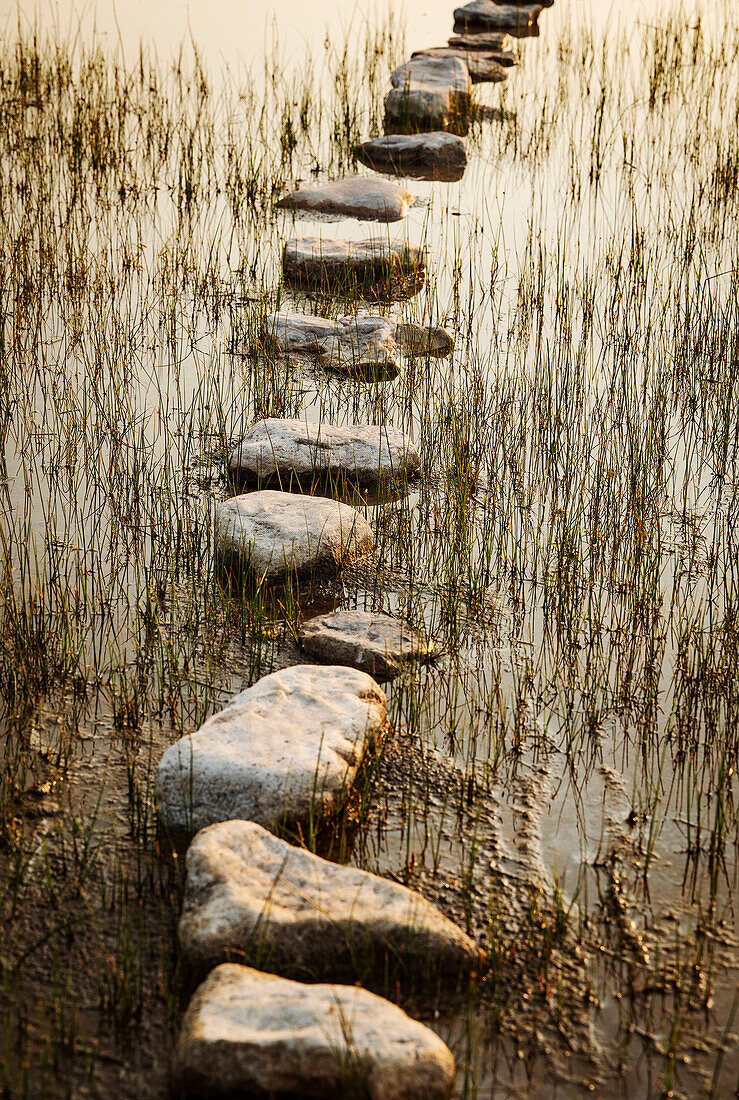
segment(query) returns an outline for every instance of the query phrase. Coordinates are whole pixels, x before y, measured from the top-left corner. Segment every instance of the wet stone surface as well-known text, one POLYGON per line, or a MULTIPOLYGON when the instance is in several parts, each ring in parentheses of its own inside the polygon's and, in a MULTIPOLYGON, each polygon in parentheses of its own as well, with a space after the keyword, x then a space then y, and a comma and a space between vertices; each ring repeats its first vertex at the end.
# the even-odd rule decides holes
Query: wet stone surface
POLYGON ((258 421, 228 458, 229 473, 237 480, 258 484, 276 481, 289 484, 291 477, 308 484, 316 480, 336 480, 344 477, 363 488, 396 481, 402 483, 416 474, 420 467, 420 458, 416 450, 397 428, 374 425, 353 425, 309 424, 299 420, 272 419, 258 421))
POLYGON ((194 733, 179 740, 163 754, 156 775, 157 800, 164 823, 179 838, 216 822, 237 819, 254 821, 268 828, 307 822, 334 812, 348 793, 366 748, 380 742, 385 730, 386 708, 385 695, 369 675, 349 668, 296 665, 266 676, 233 698, 194 733))
POLYGON ((371 552, 374 541, 371 529, 360 513, 348 505, 329 498, 268 490, 228 498, 216 506, 216 542, 221 557, 251 571, 259 579, 279 583, 287 578, 336 573, 346 564, 371 552))
POLYGON ((415 198, 410 192, 388 181, 369 178, 357 177, 311 187, 301 187, 279 200, 278 207, 323 214, 335 215, 387 222, 397 221, 405 217, 415 198))
POLYGON ((455 985, 460 975, 479 968, 481 957, 473 940, 420 895, 390 880, 324 859, 282 841, 252 822, 228 821, 200 831, 187 852, 187 880, 179 934, 189 967, 199 976, 224 961, 247 962, 267 971, 310 980, 361 981, 382 991, 383 982, 400 980, 405 985, 435 984, 443 978, 455 985))
POLYGON ((310 619, 302 625, 299 631, 299 640, 306 652, 316 659, 329 663, 339 663, 362 669, 374 675, 388 678, 396 675, 404 663, 426 659, 433 653, 433 642, 394 616, 358 610, 342 610, 310 619))
POLYGON ((173 1092, 190 1100, 244 1096, 292 1098, 327 1097, 347 1098, 367 1096, 374 1100, 446 1100, 452 1093, 455 1059, 437 1034, 407 1016, 400 1008, 360 988, 334 985, 306 985, 233 964, 224 964, 213 971, 195 993, 185 1015, 175 1057, 173 1092))

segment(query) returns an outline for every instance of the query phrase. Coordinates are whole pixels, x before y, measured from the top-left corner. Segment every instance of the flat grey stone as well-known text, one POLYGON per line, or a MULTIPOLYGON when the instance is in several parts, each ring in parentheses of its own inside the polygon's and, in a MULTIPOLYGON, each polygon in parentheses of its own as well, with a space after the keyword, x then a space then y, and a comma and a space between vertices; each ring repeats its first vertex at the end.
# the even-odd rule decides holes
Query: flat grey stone
POLYGON ((185 1013, 174 1059, 173 1092, 185 1100, 233 1100, 237 1097, 278 1097, 282 1100, 369 1098, 373 1100, 448 1100, 452 1093, 455 1069, 453 1055, 436 1034, 392 1004, 360 988, 335 985, 306 985, 233 964, 223 964, 213 971, 195 993, 185 1013))
POLYGON ((246 962, 270 972, 301 978, 382 984, 399 976, 414 985, 447 979, 453 982, 479 967, 482 957, 477 945, 430 902, 403 886, 355 868, 331 862, 277 838, 253 822, 227 821, 200 831, 187 851, 187 877, 179 934, 185 957, 193 972, 201 974, 225 961, 246 962))
POLYGON ((299 481, 334 480, 344 477, 363 488, 395 481, 403 482, 417 473, 420 467, 420 458, 415 448, 398 429, 389 426, 308 424, 301 420, 272 418, 257 422, 230 456, 228 462, 229 471, 234 476, 248 482, 263 484, 276 480, 289 483, 292 475, 299 481))
POLYGON ((344 373, 361 377, 394 377, 399 372, 398 347, 395 338, 396 322, 380 316, 357 316, 341 317, 334 321, 293 313, 275 313, 267 316, 265 323, 265 336, 279 354, 311 355, 326 367, 344 373))
POLYGON ((413 203, 415 197, 406 190, 388 181, 369 178, 356 177, 316 186, 302 187, 292 192, 279 201, 278 207, 388 222, 397 221, 406 216, 409 205, 413 203))
POLYGON ((318 237, 303 237, 286 240, 283 252, 283 273, 286 281, 309 286, 324 286, 338 292, 355 290, 357 286, 367 285, 386 290, 389 295, 404 290, 403 284, 422 282, 425 271, 426 257, 424 249, 404 242, 370 239, 356 241, 323 239, 318 237))
POLYGON ((341 502, 328 498, 269 490, 263 490, 226 499, 216 505, 216 542, 220 552, 237 558, 260 578, 272 583, 293 576, 301 577, 312 574, 336 574, 343 565, 371 552, 374 541, 370 527, 357 510, 341 502))
POLYGON ((464 142, 459 136, 442 131, 414 134, 391 134, 363 142, 356 150, 359 161, 376 170, 404 175, 419 175, 423 178, 450 180, 460 179, 467 164, 467 159, 464 142))
POLYGON ((407 62, 394 71, 391 77, 392 89, 385 99, 385 123, 388 130, 412 131, 417 130, 448 130, 466 132, 471 105, 471 81, 466 65, 457 57, 418 57, 407 62))
POLYGON ((352 784, 366 747, 380 742, 386 724, 385 695, 369 674, 345 667, 298 665, 268 675, 233 698, 194 733, 177 741, 164 753, 157 770, 156 787, 159 810, 166 825, 178 836, 194 832, 216 822, 237 819, 254 821, 268 828, 320 821, 323 815, 334 813, 352 784))
POLYGON ((342 610, 313 618, 305 622, 299 630, 299 642, 312 657, 331 664, 343 664, 362 669, 376 676, 388 677, 396 675, 404 663, 429 657, 433 650, 433 644, 409 626, 393 616, 356 610, 342 610))
POLYGON ((414 52, 411 59, 422 57, 440 58, 447 57, 458 58, 466 64, 473 84, 486 82, 491 83, 498 83, 507 79, 506 69, 500 64, 495 55, 481 51, 471 51, 447 46, 430 48, 414 52))
POLYGON ((451 353, 453 346, 452 336, 443 327, 418 325, 410 322, 400 323, 383 316, 361 316, 339 317, 336 321, 294 313, 274 313, 265 318, 265 340, 278 354, 310 356, 328 368, 362 378, 395 376, 399 369, 398 355, 415 356, 433 355, 443 357, 451 353))
POLYGON ((498 31, 504 30, 514 34, 525 34, 537 24, 538 18, 543 8, 543 4, 498 4, 488 0, 471 0, 471 2, 454 10, 455 31, 459 28, 498 31))

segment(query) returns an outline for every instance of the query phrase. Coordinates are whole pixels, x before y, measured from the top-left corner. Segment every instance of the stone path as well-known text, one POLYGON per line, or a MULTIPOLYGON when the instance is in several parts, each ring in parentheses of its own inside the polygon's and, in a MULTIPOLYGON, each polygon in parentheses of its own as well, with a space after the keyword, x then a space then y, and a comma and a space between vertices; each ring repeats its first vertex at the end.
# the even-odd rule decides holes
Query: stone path
MULTIPOLYGON (((156 786, 160 817, 176 839, 193 836, 180 932, 184 955, 195 974, 212 970, 193 997, 184 1018, 172 1073, 174 1094, 194 1100, 251 1095, 369 1097, 373 1100, 449 1100, 454 1086, 455 1058, 437 1035, 389 1002, 355 986, 303 984, 222 960, 233 959, 309 979, 330 977, 376 985, 397 970, 415 978, 469 980, 484 962, 476 944, 429 902, 396 883, 321 859, 266 832, 289 826, 314 827, 342 806, 367 748, 380 746, 386 731, 385 695, 366 670, 390 678, 405 662, 427 658, 433 645, 391 616, 342 610, 304 623, 298 633, 307 653, 332 665, 299 665, 264 677, 168 750, 159 763, 156 786)), ((473 82, 500 82, 518 59, 504 31, 520 37, 537 34, 542 3, 473 1, 454 11, 456 35, 445 45, 419 51, 394 73, 385 103, 386 135, 360 144, 357 159, 374 170, 443 181, 460 179, 467 164, 465 145, 473 82)), ((216 510, 216 550, 252 568, 260 580, 277 581, 318 571, 334 571, 373 548, 372 531, 360 513, 334 499, 262 489, 221 501, 216 510)), ((345 476, 364 486, 409 478, 420 468, 420 456, 398 431, 379 425, 306 425, 300 421, 271 419, 257 422, 228 458, 230 475, 254 483, 345 476)), ((362 381, 394 376, 401 356, 449 355, 453 344, 446 330, 378 316, 319 318, 283 311, 267 317, 264 338, 277 354, 307 356, 362 381)), ((399 298, 417 293, 425 276, 426 250, 403 241, 303 238, 285 241, 282 264, 286 284, 352 297, 361 294, 399 298)), ((355 178, 292 191, 279 205, 295 210, 384 221, 402 220, 414 196, 387 180, 355 178)))
POLYGON ((165 826, 178 838, 217 822, 238 819, 254 821, 271 829, 320 822, 323 817, 336 811, 348 793, 366 749, 381 744, 386 724, 385 694, 368 674, 350 668, 298 665, 265 676, 208 719, 198 731, 177 741, 163 755, 156 774, 157 800, 165 826))
POLYGON ((367 1095, 372 1100, 446 1100, 452 1093, 455 1061, 447 1047, 433 1031, 408 1017, 400 1008, 358 987, 335 985, 306 985, 233 964, 224 964, 213 971, 193 996, 184 1018, 175 1056, 174 1093, 189 1100, 232 1099, 237 1097, 328 1098, 351 1100, 367 1095))
POLYGON ((428 658, 433 650, 433 642, 424 638, 417 632, 394 616, 357 610, 344 610, 312 618, 302 625, 298 634, 300 644, 311 657, 332 664, 344 664, 365 670, 372 675, 387 679, 396 676, 403 665, 428 658))
POLYGON ((257 422, 230 456, 228 462, 229 473, 237 480, 262 485, 276 481, 289 486, 291 477, 308 485, 317 481, 336 481, 344 478, 361 487, 375 487, 381 484, 397 484, 402 486, 419 472, 420 458, 414 446, 396 428, 367 425, 350 425, 308 424, 299 420, 283 420, 273 418, 257 422))
POLYGON ((443 978, 455 985, 461 976, 480 969, 482 958, 476 944, 432 904, 404 886, 357 869, 333 863, 280 840, 255 823, 228 820, 200 831, 187 852, 187 878, 179 934, 185 958, 195 974, 203 974, 224 961, 247 962, 269 972, 315 980, 361 981, 372 988, 399 980, 407 986, 429 987, 443 978))

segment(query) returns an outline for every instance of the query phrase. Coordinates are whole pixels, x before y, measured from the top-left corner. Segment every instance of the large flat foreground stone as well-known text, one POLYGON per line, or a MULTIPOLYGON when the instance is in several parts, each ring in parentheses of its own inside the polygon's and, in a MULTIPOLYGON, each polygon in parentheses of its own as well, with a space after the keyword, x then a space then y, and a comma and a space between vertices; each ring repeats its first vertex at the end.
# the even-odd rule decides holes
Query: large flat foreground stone
POLYGON ((340 317, 334 320, 294 313, 281 312, 268 315, 265 320, 264 331, 265 343, 279 354, 310 356, 328 368, 365 379, 394 377, 399 371, 399 355, 418 356, 427 355, 444 357, 452 352, 454 342, 446 329, 437 326, 398 322, 388 317, 367 315, 340 317))
POLYGON ((283 274, 286 281, 310 287, 318 286, 349 295, 364 287, 383 291, 389 296, 416 293, 424 279, 426 258, 424 249, 403 242, 369 239, 357 241, 323 239, 319 237, 303 237, 286 240, 283 252, 283 274))
POLYGON ((507 71, 499 62, 498 55, 481 51, 470 51, 460 48, 447 46, 429 48, 417 51, 412 54, 412 59, 423 57, 438 58, 457 58, 464 62, 469 72, 472 83, 498 83, 507 79, 507 71))
POLYGON ((234 819, 254 821, 268 828, 319 820, 322 816, 335 810, 350 788, 366 747, 379 742, 386 724, 386 696, 370 676, 353 668, 297 665, 269 675, 236 696, 196 732, 175 742, 164 754, 157 769, 156 786, 159 808, 165 824, 178 835, 191 833, 216 822, 234 819))
POLYGON ((536 31, 539 16, 543 8, 543 4, 498 4, 488 0, 472 0, 468 4, 454 10, 455 30, 506 31, 516 36, 522 37, 536 31))
POLYGON ((454 1058, 437 1034, 409 1017, 396 1006, 360 988, 331 985, 306 985, 233 964, 224 964, 213 971, 195 993, 186 1012, 176 1050, 173 1085, 175 1094, 188 1100, 234 1100, 238 1097, 329 1100, 448 1100, 454 1081, 454 1058))
POLYGON ((325 214, 346 216, 388 222, 399 220, 406 216, 409 205, 413 203, 415 197, 406 190, 388 181, 358 177, 310 187, 302 187, 292 192, 278 202, 279 207, 325 214))
POLYGON ((429 657, 433 650, 433 643, 394 616, 357 610, 342 610, 313 618, 304 623, 299 630, 299 640, 304 649, 313 657, 331 664, 346 664, 385 678, 397 675, 404 663, 429 657))
POLYGON ((343 565, 367 554, 372 550, 374 539, 368 523, 353 507, 329 498, 268 490, 231 497, 216 505, 216 541, 220 553, 237 560, 261 579, 276 583, 290 576, 302 577, 312 574, 336 574, 343 565))
POLYGON ((380 986, 400 978, 414 985, 448 979, 453 981, 479 967, 481 956, 476 944, 432 904, 406 887, 360 870, 328 861, 279 839, 252 822, 229 821, 206 828, 195 837, 187 853, 187 878, 179 935, 189 966, 199 975, 225 961, 246 962, 272 972, 310 980, 338 980, 380 986))
POLYGON ((229 472, 238 479, 260 485, 275 481, 289 484, 292 477, 304 483, 345 478, 362 487, 370 487, 395 481, 402 483, 417 473, 420 467, 419 453, 399 430, 388 426, 311 424, 298 420, 267 419, 257 422, 230 456, 228 462, 229 472))
POLYGON ((430 179, 453 181, 461 178, 467 163, 464 141, 457 135, 441 131, 433 131, 428 133, 412 134, 391 134, 366 141, 359 145, 356 152, 359 160, 375 170, 430 179))
POLYGON ((385 99, 385 124, 388 131, 406 132, 440 130, 466 134, 471 104, 471 81, 466 65, 457 57, 418 57, 407 62, 394 71, 391 77, 392 89, 385 99))

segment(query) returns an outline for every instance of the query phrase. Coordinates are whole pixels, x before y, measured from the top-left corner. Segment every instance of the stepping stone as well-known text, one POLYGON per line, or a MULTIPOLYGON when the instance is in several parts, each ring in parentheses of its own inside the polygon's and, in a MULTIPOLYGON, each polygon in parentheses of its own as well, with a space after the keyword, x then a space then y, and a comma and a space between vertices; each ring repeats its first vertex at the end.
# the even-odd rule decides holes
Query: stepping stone
POLYGON ((440 131, 407 135, 399 134, 388 135, 363 142, 356 150, 358 159, 364 164, 377 171, 392 172, 397 174, 452 181, 462 178, 467 162, 467 157, 463 140, 459 136, 440 131))
POLYGON ((325 366, 342 373, 363 378, 394 378, 401 368, 398 360, 399 348, 396 339, 397 323, 381 316, 341 317, 334 321, 305 315, 288 313, 275 313, 266 317, 265 330, 267 341, 272 343, 277 353, 308 355, 317 359, 325 366))
POLYGON ((415 448, 398 429, 386 426, 309 424, 297 419, 268 419, 257 422, 229 457, 228 466, 231 475, 246 482, 262 484, 277 480, 289 484, 292 477, 307 484, 322 480, 336 481, 344 478, 361 487, 370 487, 395 481, 403 483, 417 474, 420 467, 420 458, 415 448))
POLYGON ((506 32, 485 32, 460 36, 455 36, 448 39, 448 45, 454 47, 472 51, 478 49, 490 52, 503 54, 516 52, 511 49, 510 35, 506 32))
POLYGON ((346 564, 371 552, 374 542, 371 529, 360 513, 350 506, 333 499, 268 490, 228 498, 216 505, 216 545, 223 555, 239 559, 241 564, 254 572, 258 579, 273 582, 283 581, 289 576, 301 577, 313 574, 335 574, 346 564))
POLYGON ((505 67, 518 65, 519 61, 518 50, 509 47, 510 37, 508 33, 483 32, 475 34, 467 34, 448 38, 448 47, 463 51, 466 55, 477 52, 482 52, 505 67))
POLYGON ((280 840, 253 822, 229 820, 200 831, 187 851, 187 877, 179 934, 186 960, 197 976, 226 961, 246 962, 270 972, 313 980, 358 981, 378 985, 398 979, 413 987, 444 980, 453 983, 479 968, 484 960, 476 944, 430 902, 404 886, 358 869, 328 861, 280 840))
POLYGON ((448 1100, 453 1090, 455 1067, 451 1052, 436 1034, 391 1003, 361 988, 336 985, 307 985, 234 964, 224 964, 213 971, 195 993, 185 1013, 174 1059, 172 1092, 184 1100, 234 1100, 238 1097, 278 1097, 282 1100, 334 1097, 338 1100, 448 1100))
POLYGON ((384 693, 367 673, 343 667, 298 665, 270 674, 233 698, 194 733, 178 740, 164 754, 157 769, 156 788, 161 817, 177 839, 216 822, 237 819, 254 821, 269 829, 320 822, 321 818, 336 811, 351 786, 366 748, 379 743, 385 731, 386 705, 384 693))
POLYGON ((368 239, 358 241, 328 240, 316 237, 304 237, 287 240, 283 252, 283 274, 287 282, 310 287, 321 287, 351 294, 359 287, 372 287, 386 292, 388 296, 405 296, 420 289, 425 275, 425 249, 407 243, 368 239))
POLYGON ((409 205, 415 201, 415 197, 404 189, 388 181, 357 177, 317 186, 302 187, 292 192, 278 202, 279 207, 333 215, 337 215, 388 222, 399 220, 406 216, 409 205))
POLYGON ((436 58, 419 57, 404 64, 394 71, 391 77, 392 89, 385 99, 385 123, 387 131, 448 130, 466 132, 471 105, 471 81, 466 65, 457 57, 436 58))
POLYGON ((335 321, 295 313, 275 313, 267 316, 265 323, 265 339, 278 354, 311 356, 331 369, 361 377, 394 377, 399 371, 398 355, 419 356, 427 355, 445 357, 454 349, 451 335, 443 327, 401 323, 382 316, 360 316, 340 317, 335 321))
POLYGON ((402 665, 429 657, 433 650, 433 642, 427 640, 415 630, 391 615, 354 610, 343 610, 312 618, 301 626, 298 637, 301 645, 311 657, 332 664, 344 664, 363 669, 374 676, 392 677, 398 674, 402 665))
POLYGON ((525 36, 531 33, 539 33, 536 29, 538 18, 543 8, 543 4, 498 4, 488 0, 472 0, 468 4, 454 10, 455 31, 478 29, 484 31, 504 30, 518 36, 525 36))
POLYGON ((419 57, 443 58, 448 57, 457 58, 466 64, 473 84, 486 82, 493 83, 501 82, 507 79, 507 74, 505 69, 498 61, 495 55, 479 51, 467 51, 450 47, 436 47, 417 51, 412 54, 412 60, 419 57))

